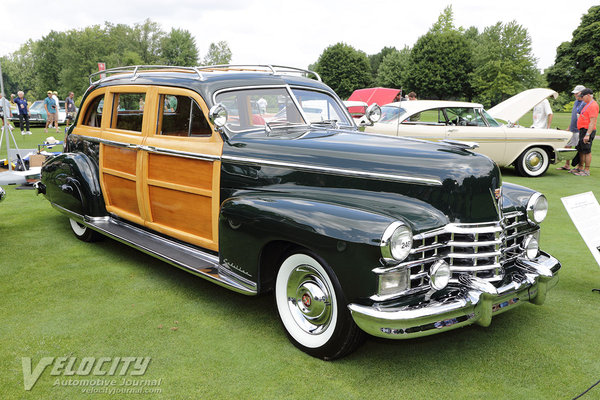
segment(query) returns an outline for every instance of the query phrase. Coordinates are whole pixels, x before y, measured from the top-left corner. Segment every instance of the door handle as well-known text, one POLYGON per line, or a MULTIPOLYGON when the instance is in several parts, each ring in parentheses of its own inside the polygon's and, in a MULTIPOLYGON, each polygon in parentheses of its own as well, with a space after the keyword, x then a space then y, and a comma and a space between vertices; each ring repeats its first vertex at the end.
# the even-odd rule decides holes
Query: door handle
POLYGON ((450 128, 449 127, 448 132, 456 132, 459 130, 456 128, 450 128))

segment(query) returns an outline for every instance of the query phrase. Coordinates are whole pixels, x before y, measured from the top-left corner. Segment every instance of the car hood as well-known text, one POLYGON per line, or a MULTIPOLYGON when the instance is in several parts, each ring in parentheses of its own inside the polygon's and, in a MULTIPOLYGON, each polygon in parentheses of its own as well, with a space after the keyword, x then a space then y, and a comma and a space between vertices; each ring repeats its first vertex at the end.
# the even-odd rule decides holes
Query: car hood
POLYGON ((317 181, 326 180, 326 188, 344 184, 348 188, 361 188, 374 199, 379 198, 385 193, 393 193, 415 198, 430 204, 454 221, 473 222, 490 221, 498 218, 492 194, 501 184, 500 172, 495 163, 486 157, 452 145, 405 138, 365 134, 351 131, 313 129, 309 131, 275 136, 256 133, 233 136, 223 150, 223 162, 230 165, 243 164, 263 165, 272 169, 260 168, 258 176, 275 174, 277 182, 285 181, 286 170, 305 171, 317 181))
POLYGON ((516 122, 526 113, 539 103, 549 96, 558 97, 558 93, 552 89, 540 88, 534 88, 519 93, 493 107, 487 111, 489 115, 496 119, 500 119, 509 122, 516 122))

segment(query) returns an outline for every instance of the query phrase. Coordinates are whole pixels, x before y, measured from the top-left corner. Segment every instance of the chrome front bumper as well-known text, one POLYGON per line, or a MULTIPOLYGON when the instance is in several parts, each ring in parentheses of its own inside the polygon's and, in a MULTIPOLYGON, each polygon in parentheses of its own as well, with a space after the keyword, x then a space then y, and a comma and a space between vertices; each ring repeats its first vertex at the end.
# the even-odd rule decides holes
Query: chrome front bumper
POLYGON ((556 158, 556 162, 564 161, 569 160, 569 161, 573 159, 577 153, 577 150, 573 148, 560 148, 555 150, 556 158))
POLYGON ((533 261, 518 259, 517 266, 520 271, 519 278, 497 288, 485 281, 475 278, 467 279, 461 287, 460 295, 435 301, 431 300, 417 305, 405 306, 393 306, 377 305, 367 306, 353 303, 348 306, 355 322, 362 330, 374 336, 395 339, 403 339, 430 335, 476 323, 482 326, 489 326, 493 316, 515 307, 527 301, 539 305, 545 301, 546 293, 558 283, 558 271, 561 266, 559 261, 551 256, 543 252, 533 261))

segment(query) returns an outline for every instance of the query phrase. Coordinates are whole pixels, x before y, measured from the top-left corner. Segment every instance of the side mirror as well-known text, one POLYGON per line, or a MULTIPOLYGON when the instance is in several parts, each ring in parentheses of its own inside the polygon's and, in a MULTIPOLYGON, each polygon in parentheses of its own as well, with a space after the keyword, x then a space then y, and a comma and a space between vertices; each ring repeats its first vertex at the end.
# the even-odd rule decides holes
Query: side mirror
POLYGON ((378 122, 381 118, 381 108, 376 104, 378 103, 372 103, 366 110, 365 115, 369 121, 369 122, 374 123, 378 122))
POLYGON ((217 103, 210 109, 209 114, 209 118, 212 123, 219 129, 223 128, 227 121, 228 117, 228 113, 226 107, 221 103, 217 103))

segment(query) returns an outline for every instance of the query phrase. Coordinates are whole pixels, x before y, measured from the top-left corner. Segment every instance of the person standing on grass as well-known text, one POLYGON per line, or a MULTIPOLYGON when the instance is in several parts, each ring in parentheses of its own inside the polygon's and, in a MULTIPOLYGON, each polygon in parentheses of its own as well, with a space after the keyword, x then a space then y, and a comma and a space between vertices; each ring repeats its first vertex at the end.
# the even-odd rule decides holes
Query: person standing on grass
MULTIPOLYGON (((572 148, 576 147, 579 141, 579 131, 577 127, 577 122, 582 108, 584 104, 583 100, 581 98, 581 92, 586 88, 582 85, 577 85, 572 92, 574 95, 575 99, 572 111, 571 120, 569 128, 569 131, 572 132, 572 136, 565 147, 566 148, 572 148)), ((557 168, 557 170, 563 170, 570 171, 570 160, 566 160, 565 165, 557 168)))
POLYGON ((67 123, 67 127, 74 121, 76 110, 76 108, 74 100, 74 92, 70 92, 68 96, 65 100, 66 116, 67 123))
POLYGON ((45 130, 45 133, 48 133, 48 126, 51 127, 53 122, 56 122, 56 132, 59 133, 57 122, 58 111, 56 105, 56 103, 52 97, 53 94, 52 91, 47 91, 47 97, 44 101, 44 107, 46 111, 47 115, 45 130))
POLYGON ((11 127, 10 123, 11 122, 7 119, 11 117, 11 114, 10 101, 4 97, 4 93, 0 92, 0 127, 3 127, 4 123, 4 119, 5 119, 8 127, 11 127))
POLYGON ((599 112, 599 107, 597 102, 593 98, 593 91, 587 87, 581 92, 581 96, 585 104, 582 109, 579 117, 577 125, 579 129, 579 142, 577 146, 577 149, 580 155, 580 159, 578 167, 572 171, 573 174, 579 176, 590 176, 590 167, 592 156, 591 151, 592 145, 596 132, 596 124, 599 112))
POLYGON ((17 95, 18 97, 14 99, 14 103, 18 106, 18 112, 21 134, 24 135, 30 135, 33 133, 30 131, 29 120, 29 111, 28 113, 29 108, 27 100, 24 97, 24 91, 18 91, 17 95), (25 124, 25 130, 23 129, 25 124))
POLYGON ((552 118, 553 120, 553 112, 549 103, 548 99, 544 99, 533 108, 533 123, 531 128, 540 129, 550 129, 552 118))
POLYGON ((58 133, 59 131, 58 120, 60 108, 60 105, 57 91, 53 91, 52 99, 55 101, 56 105, 56 114, 55 127, 58 133))

